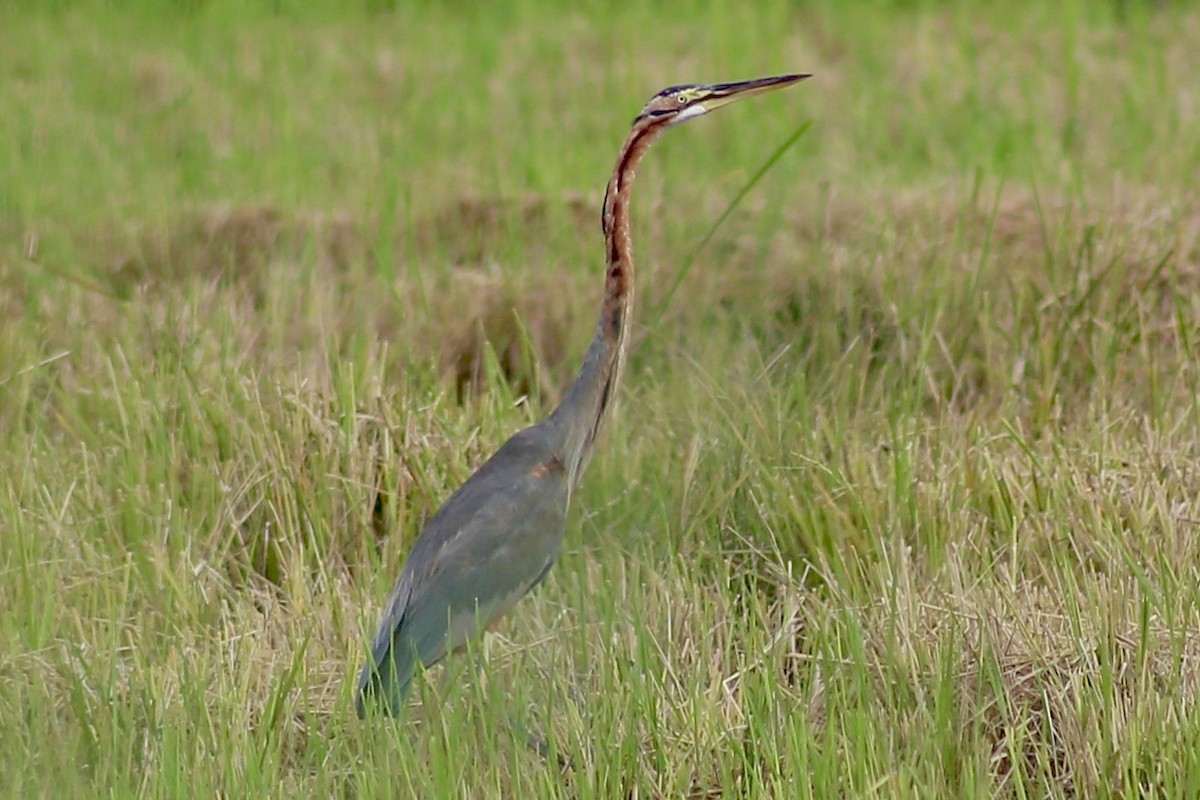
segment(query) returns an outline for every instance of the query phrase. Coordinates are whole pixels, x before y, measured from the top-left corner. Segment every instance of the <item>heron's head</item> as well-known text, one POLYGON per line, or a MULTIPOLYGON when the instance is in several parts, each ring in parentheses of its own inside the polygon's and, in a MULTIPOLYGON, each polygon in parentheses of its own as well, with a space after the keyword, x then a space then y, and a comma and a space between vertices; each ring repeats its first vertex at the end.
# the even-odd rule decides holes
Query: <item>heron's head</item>
POLYGON ((746 97, 764 93, 788 86, 810 77, 810 74, 791 74, 738 82, 707 85, 684 85, 668 87, 652 97, 635 121, 671 126, 690 120, 746 97))

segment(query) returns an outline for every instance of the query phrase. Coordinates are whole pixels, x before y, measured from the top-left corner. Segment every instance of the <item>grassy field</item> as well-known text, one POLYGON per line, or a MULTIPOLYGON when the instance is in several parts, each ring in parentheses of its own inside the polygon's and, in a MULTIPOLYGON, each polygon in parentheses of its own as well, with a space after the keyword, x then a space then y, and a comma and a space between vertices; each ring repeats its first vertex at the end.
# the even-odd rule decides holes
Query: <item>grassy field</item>
POLYGON ((9 797, 1183 797, 1200 795, 1200 342, 1200 13, 1167 3, 808 3, 540 4, 192 2, 171 9, 93 2, 0 5, 0 741, 0 789, 9 797), (671 132, 642 167, 634 208, 640 284, 635 345, 620 405, 573 505, 564 554, 548 580, 473 655, 430 673, 405 721, 360 723, 350 688, 384 598, 425 518, 507 435, 548 411, 572 376, 592 331, 602 282, 598 205, 618 145, 645 98, 666 84, 813 71, 810 82, 671 132), (571 767, 550 766, 510 733, 510 718, 542 734, 571 767), (778 148, 811 123, 698 251, 720 214, 778 148))

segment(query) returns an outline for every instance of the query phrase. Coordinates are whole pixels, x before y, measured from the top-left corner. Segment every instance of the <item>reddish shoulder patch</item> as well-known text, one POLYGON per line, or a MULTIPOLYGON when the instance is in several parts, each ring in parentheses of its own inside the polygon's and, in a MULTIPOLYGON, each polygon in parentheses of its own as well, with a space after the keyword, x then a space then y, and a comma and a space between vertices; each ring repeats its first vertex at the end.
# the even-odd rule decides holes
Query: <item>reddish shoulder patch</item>
POLYGON ((543 478, 553 474, 560 474, 565 472, 565 468, 561 460, 556 456, 552 456, 548 461, 535 465, 530 471, 530 476, 536 478, 543 478))

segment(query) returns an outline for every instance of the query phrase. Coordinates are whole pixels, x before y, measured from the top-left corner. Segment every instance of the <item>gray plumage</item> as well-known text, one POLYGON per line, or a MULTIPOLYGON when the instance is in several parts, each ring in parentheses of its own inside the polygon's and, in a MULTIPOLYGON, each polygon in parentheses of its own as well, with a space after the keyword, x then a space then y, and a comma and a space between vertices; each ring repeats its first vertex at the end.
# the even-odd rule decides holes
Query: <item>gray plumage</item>
POLYGON ((538 425, 514 435, 461 487, 429 521, 413 549, 391 597, 371 649, 371 657, 360 674, 357 703, 360 716, 367 713, 367 703, 375 696, 393 716, 401 711, 418 659, 427 665, 435 663, 502 614, 543 579, 557 555, 565 531, 568 485, 561 457, 547 446, 544 428, 538 425))

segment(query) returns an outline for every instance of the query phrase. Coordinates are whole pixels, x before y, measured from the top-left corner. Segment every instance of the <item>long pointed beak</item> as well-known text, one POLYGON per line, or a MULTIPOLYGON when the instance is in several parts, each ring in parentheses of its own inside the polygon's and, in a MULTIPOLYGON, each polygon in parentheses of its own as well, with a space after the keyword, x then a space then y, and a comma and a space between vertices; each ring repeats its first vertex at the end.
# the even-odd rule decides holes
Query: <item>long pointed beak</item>
POLYGON ((790 74, 730 83, 715 84, 707 88, 712 94, 700 101, 707 112, 744 98, 776 90, 794 84, 811 77, 811 74, 790 74))

